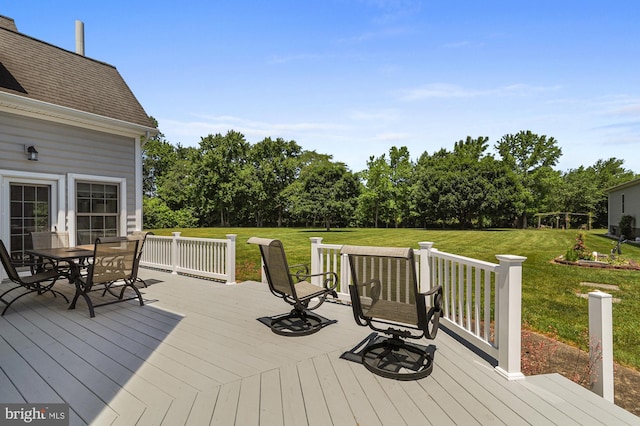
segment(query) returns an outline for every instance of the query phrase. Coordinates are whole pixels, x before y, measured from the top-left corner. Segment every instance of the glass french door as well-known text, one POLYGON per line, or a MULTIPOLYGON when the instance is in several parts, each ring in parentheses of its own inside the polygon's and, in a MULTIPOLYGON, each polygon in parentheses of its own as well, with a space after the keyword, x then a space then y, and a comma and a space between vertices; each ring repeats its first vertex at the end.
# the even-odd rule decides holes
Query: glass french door
POLYGON ((51 195, 52 191, 51 185, 12 182, 10 185, 10 245, 11 257, 16 261, 21 261, 24 257, 24 251, 32 248, 31 232, 48 231, 52 229, 51 195))

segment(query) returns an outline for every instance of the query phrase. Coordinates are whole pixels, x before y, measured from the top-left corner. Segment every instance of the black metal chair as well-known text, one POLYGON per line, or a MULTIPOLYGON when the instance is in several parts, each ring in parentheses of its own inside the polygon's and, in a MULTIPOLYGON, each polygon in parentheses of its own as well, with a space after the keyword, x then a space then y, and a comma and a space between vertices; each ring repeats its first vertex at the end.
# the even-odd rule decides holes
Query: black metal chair
MULTIPOLYGON (((77 286, 76 293, 68 309, 74 309, 80 296, 84 298, 89 308, 90 316, 95 317, 95 307, 131 300, 139 300, 140 307, 144 305, 142 295, 134 284, 133 271, 138 244, 138 240, 129 240, 125 237, 108 237, 96 239, 93 260, 88 267, 86 281, 77 286), (88 293, 97 290, 100 285, 117 299, 94 304, 88 293), (120 291, 118 295, 113 292, 114 283, 118 283, 120 291), (134 292, 132 296, 125 297, 125 292, 128 288, 134 292)), ((106 290, 101 296, 105 296, 106 290)))
POLYGON ((290 313, 269 318, 272 331, 277 334, 289 336, 299 336, 308 335, 316 332, 333 321, 328 321, 320 316, 310 312, 319 307, 331 294, 334 298, 338 296, 335 290, 338 284, 337 274, 330 272, 310 275, 307 265, 288 265, 282 243, 278 240, 253 237, 246 242, 259 245, 264 266, 264 271, 271 293, 293 306, 290 313), (324 277, 322 286, 315 285, 308 281, 313 277, 324 277), (296 273, 291 271, 297 269, 296 273))
POLYGON ((433 351, 428 347, 408 342, 407 339, 434 339, 438 331, 443 291, 440 284, 426 292, 419 292, 414 256, 412 248, 400 248, 349 246, 343 246, 341 253, 348 255, 353 284, 349 286, 353 312, 356 323, 361 326, 367 326, 375 331, 389 336, 380 336, 369 341, 362 351, 361 361, 368 370, 381 376, 401 380, 411 380, 426 377, 433 371, 433 351))
MULTIPOLYGON (((60 274, 56 269, 50 269, 27 276, 20 276, 4 243, 0 239, 0 257, 1 261, 10 281, 16 284, 18 284, 0 294, 0 301, 6 305, 1 314, 4 315, 8 309, 15 301, 28 294, 33 293, 40 295, 49 292, 55 296, 60 295, 68 302, 67 297, 63 294, 52 289, 60 274), (19 289, 23 290, 23 293, 11 298, 9 294, 19 289)), ((32 266, 25 264, 19 264, 18 266, 32 266)))

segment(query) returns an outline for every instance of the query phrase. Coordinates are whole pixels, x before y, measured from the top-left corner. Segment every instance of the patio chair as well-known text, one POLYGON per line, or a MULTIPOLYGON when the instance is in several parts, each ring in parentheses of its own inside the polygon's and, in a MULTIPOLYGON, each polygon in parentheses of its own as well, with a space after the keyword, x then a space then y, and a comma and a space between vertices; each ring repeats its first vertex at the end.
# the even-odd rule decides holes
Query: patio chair
POLYGON ((335 299, 337 295, 335 290, 338 284, 337 274, 330 272, 310 275, 307 265, 288 265, 282 243, 278 240, 253 237, 246 242, 259 245, 262 258, 265 276, 271 293, 293 306, 291 313, 271 317, 268 324, 274 333, 287 336, 301 336, 311 334, 334 322, 309 311, 317 309, 326 299, 331 294, 335 299), (308 281, 313 277, 324 277, 322 286, 315 285, 308 281))
MULTIPOLYGON (((86 281, 77 286, 76 293, 68 309, 74 309, 78 299, 81 295, 88 305, 91 317, 95 316, 94 308, 120 302, 138 299, 140 306, 144 305, 142 295, 134 284, 133 271, 137 249, 138 241, 120 237, 110 238, 97 238, 94 248, 93 260, 89 265, 86 281), (117 299, 95 304, 88 294, 97 290, 101 286, 100 290, 108 289, 110 294, 117 299), (116 281, 119 285, 119 294, 114 293, 111 287, 116 281), (125 292, 128 288, 133 291, 133 296, 125 297, 125 292)), ((107 293, 103 291, 102 298, 107 293)))
POLYGON ((33 274, 30 276, 20 276, 15 266, 30 266, 25 264, 16 265, 11 259, 10 255, 3 242, 0 239, 0 258, 9 280, 18 285, 12 287, 0 294, 0 301, 6 305, 1 314, 4 315, 8 309, 15 301, 28 294, 33 293, 40 295, 49 292, 55 296, 60 295, 68 302, 67 297, 63 294, 52 289, 53 286, 60 275, 58 271, 54 269, 49 269, 42 272, 33 274), (9 294, 18 289, 23 290, 23 293, 11 298, 9 294))
POLYGON ((362 351, 360 360, 368 370, 381 376, 401 380, 411 380, 426 377, 431 373, 433 366, 433 348, 411 343, 406 339, 434 339, 438 331, 443 290, 440 284, 426 292, 419 292, 413 250, 410 248, 400 248, 344 246, 341 253, 348 256, 353 284, 349 286, 353 312, 356 323, 361 326, 366 326, 383 335, 369 341, 362 351))
POLYGON ((46 231, 44 232, 31 232, 32 243, 34 249, 41 249, 52 248, 69 247, 69 233, 65 231, 46 231))
MULTIPOLYGON (((40 231, 38 232, 31 232, 32 245, 33 249, 45 249, 54 248, 69 247, 69 233, 65 231, 40 231)), ((45 262, 41 259, 34 259, 31 268, 33 273, 41 272, 45 269, 49 269, 58 268, 59 265, 49 260, 45 262)))
POLYGON ((139 266, 143 252, 144 245, 146 241, 147 235, 153 235, 153 232, 143 231, 135 231, 126 238, 138 241, 138 248, 134 265, 133 275, 134 279, 134 282, 138 282, 142 283, 144 287, 147 287, 147 283, 142 279, 138 275, 139 266))
MULTIPOLYGON (((135 258, 133 268, 132 275, 133 283, 140 282, 142 283, 144 287, 147 287, 147 283, 138 276, 139 266, 141 258, 143 252, 143 248, 146 238, 149 234, 153 235, 152 232, 139 231, 135 231, 126 237, 100 237, 98 240, 101 242, 115 242, 127 240, 134 241, 138 241, 138 247, 135 258)), ((105 285, 103 296, 110 290, 111 285, 105 285)))

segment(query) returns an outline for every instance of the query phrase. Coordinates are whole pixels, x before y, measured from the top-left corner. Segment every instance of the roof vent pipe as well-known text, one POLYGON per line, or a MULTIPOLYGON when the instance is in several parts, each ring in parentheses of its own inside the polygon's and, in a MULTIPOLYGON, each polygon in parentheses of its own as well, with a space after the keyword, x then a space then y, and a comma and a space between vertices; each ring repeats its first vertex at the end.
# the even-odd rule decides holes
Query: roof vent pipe
POLYGON ((80 55, 85 55, 84 36, 84 23, 79 20, 75 20, 75 33, 76 49, 76 53, 80 55))

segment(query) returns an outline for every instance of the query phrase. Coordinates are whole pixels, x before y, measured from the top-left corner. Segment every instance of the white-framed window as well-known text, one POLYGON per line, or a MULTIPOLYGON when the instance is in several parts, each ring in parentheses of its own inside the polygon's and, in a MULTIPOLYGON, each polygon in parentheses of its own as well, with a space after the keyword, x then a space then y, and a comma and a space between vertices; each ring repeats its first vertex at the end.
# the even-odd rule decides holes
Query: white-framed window
POLYGON ((78 181, 76 184, 76 236, 78 244, 89 244, 94 241, 99 237, 108 236, 117 236, 119 228, 118 226, 119 212, 119 185, 106 183, 95 183, 78 181))
POLYGON ((93 244, 96 238, 104 236, 111 236, 126 235, 126 179, 85 175, 71 174, 68 179, 69 185, 68 189, 70 203, 74 203, 75 207, 70 214, 69 223, 70 237, 73 236, 75 245, 93 244))

